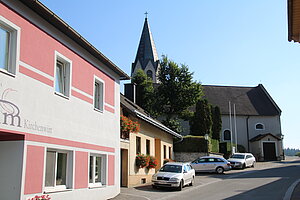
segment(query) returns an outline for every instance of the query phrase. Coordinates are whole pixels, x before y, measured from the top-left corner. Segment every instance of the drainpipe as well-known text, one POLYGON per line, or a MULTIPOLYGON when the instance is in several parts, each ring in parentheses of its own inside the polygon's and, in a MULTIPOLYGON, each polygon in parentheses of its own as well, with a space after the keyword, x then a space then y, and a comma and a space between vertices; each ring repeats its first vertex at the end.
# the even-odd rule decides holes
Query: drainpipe
POLYGON ((249 134, 249 120, 250 116, 247 116, 246 122, 247 130, 247 140, 248 148, 248 152, 250 152, 250 147, 249 134))

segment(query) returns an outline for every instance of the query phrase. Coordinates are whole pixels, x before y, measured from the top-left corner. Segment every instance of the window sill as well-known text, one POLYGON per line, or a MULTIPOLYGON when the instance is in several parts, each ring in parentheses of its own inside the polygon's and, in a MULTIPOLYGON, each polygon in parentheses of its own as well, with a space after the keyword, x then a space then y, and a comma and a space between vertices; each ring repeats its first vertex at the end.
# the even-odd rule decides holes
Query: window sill
POLYGON ((95 189, 100 188, 104 188, 107 186, 105 185, 93 185, 95 186, 91 185, 87 188, 90 189, 95 189))
POLYGON ((94 107, 94 110, 98 112, 103 113, 103 109, 101 110, 97 108, 94 107))
POLYGON ((44 194, 49 194, 54 193, 65 192, 74 190, 72 189, 65 189, 59 188, 56 188, 52 189, 45 189, 44 194))
POLYGON ((13 77, 14 79, 16 75, 4 69, 0 69, 0 72, 7 75, 13 77))
POLYGON ((65 94, 60 93, 55 91, 54 93, 59 96, 68 100, 69 100, 69 97, 64 95, 65 94))

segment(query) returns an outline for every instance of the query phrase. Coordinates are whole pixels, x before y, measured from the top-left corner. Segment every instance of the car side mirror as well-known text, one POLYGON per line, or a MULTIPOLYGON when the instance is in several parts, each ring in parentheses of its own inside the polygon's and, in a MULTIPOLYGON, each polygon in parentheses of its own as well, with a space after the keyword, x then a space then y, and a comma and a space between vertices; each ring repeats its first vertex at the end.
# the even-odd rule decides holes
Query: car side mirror
POLYGON ((184 169, 183 173, 187 173, 186 169, 185 171, 184 169))

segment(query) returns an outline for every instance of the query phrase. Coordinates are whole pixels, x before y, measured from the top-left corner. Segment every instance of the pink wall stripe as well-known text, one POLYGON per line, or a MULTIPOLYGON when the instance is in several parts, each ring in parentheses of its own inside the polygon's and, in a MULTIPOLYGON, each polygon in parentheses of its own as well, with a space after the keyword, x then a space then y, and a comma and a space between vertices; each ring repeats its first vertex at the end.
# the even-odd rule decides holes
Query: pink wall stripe
POLYGON ((85 152, 76 151, 75 156, 75 189, 83 188, 87 188, 88 186, 88 154, 89 153, 85 152))
POLYGON ((43 180, 44 160, 44 147, 28 145, 27 148, 26 170, 25 175, 25 183, 24 194, 31 194, 40 193, 42 192, 43 180))
POLYGON ((115 113, 115 110, 113 108, 106 106, 105 105, 105 110, 112 113, 115 113))
MULTIPOLYGON (((73 147, 88 149, 92 150, 96 150, 101 151, 110 152, 114 153, 115 152, 115 148, 102 146, 86 143, 69 140, 51 137, 33 134, 22 132, 9 130, 9 133, 12 133, 25 135, 25 140, 37 142, 47 143, 52 144, 68 146, 73 147)), ((8 132, 8 130, 2 129, 0 129, 0 132, 8 132)))
POLYGON ((115 183, 115 156, 113 155, 108 155, 108 185, 114 185, 115 183))
POLYGON ((78 98, 91 104, 93 104, 93 99, 90 98, 77 92, 74 90, 72 90, 72 95, 78 98))
POLYGON ((26 68, 20 65, 19 67, 19 71, 25 75, 26 75, 45 84, 50 85, 48 86, 53 87, 53 81, 41 75, 26 68))

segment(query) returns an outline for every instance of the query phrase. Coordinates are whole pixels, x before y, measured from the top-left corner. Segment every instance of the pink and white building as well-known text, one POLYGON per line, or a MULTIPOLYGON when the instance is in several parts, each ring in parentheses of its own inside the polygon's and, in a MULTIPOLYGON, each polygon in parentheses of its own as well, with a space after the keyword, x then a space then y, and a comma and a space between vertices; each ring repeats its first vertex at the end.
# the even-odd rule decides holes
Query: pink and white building
POLYGON ((83 38, 63 21, 38 1, 30 0, 2 0, 0 4, 0 200, 24 200, 38 195, 49 194, 53 200, 64 199, 94 199, 106 199, 116 196, 120 190, 119 164, 120 150, 120 79, 130 79, 127 75, 83 38))

